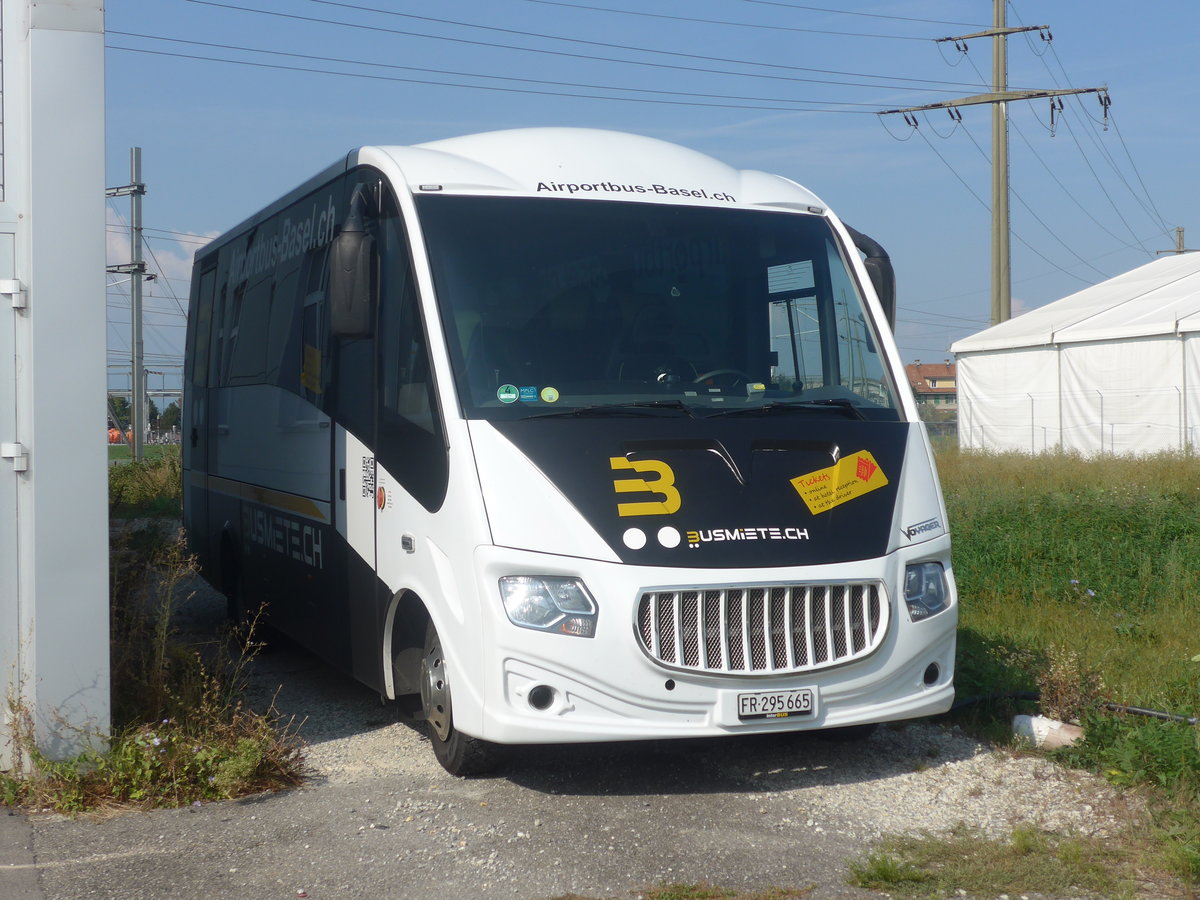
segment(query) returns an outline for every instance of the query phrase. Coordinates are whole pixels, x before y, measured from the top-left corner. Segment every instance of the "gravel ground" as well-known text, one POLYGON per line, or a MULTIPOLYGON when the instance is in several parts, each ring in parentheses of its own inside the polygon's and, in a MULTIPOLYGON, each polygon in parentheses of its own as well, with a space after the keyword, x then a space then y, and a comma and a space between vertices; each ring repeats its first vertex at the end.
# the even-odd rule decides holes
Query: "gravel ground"
MULTIPOLYGON (((284 646, 266 651, 252 667, 251 695, 257 703, 274 698, 277 709, 299 720, 314 778, 308 786, 288 793, 172 811, 124 815, 102 822, 72 821, 56 816, 32 817, 32 860, 45 900, 84 898, 254 898, 495 897, 534 900, 573 892, 590 897, 630 897, 650 884, 704 881, 738 889, 809 888, 817 899, 873 896, 846 885, 847 861, 861 857, 881 834, 946 831, 963 824, 1000 837, 1022 822, 1057 831, 1105 836, 1124 826, 1125 802, 1101 781, 1033 758, 992 749, 935 722, 883 727, 867 740, 845 745, 803 735, 517 749, 497 777, 473 780, 452 779, 436 763, 420 724, 300 650, 284 646)), ((202 587, 187 610, 190 626, 204 629, 219 620, 224 601, 202 587)))

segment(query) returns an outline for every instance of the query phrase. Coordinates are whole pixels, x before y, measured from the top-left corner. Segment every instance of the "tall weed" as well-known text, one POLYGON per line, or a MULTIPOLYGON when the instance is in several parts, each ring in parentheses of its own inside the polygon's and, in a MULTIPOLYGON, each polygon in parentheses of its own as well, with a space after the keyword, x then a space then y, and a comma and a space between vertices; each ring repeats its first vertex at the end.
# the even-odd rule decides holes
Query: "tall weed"
POLYGON ((273 709, 256 712, 242 705, 247 671, 256 649, 252 622, 247 633, 214 636, 198 644, 185 639, 176 625, 176 613, 189 595, 189 583, 195 575, 194 562, 186 553, 180 529, 153 522, 136 527, 115 529, 111 550, 111 610, 112 734, 106 752, 91 751, 66 761, 49 760, 39 752, 28 712, 11 702, 10 714, 18 724, 15 745, 23 763, 15 773, 0 774, 0 798, 9 805, 50 808, 73 813, 114 806, 157 807, 228 798, 299 784, 305 774, 302 745, 293 727, 273 709))
POLYGON ((178 448, 171 448, 160 458, 109 466, 109 502, 110 516, 125 518, 136 516, 180 516, 182 509, 182 464, 178 448))

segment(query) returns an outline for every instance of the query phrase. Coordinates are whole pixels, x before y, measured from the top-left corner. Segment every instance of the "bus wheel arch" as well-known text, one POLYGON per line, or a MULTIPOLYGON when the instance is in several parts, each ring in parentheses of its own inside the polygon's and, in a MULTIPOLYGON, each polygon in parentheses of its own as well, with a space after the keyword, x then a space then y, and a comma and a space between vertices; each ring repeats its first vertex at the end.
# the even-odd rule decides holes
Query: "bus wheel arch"
POLYGON ((467 777, 484 774, 493 769, 501 760, 501 748, 494 744, 465 734, 453 725, 452 672, 447 665, 436 627, 430 619, 427 625, 421 660, 421 706, 426 720, 428 735, 436 758, 446 771, 455 776, 467 777))
POLYGON ((415 592, 404 590, 393 596, 386 615, 384 637, 384 656, 385 694, 388 699, 419 695, 421 659, 427 626, 431 618, 424 603, 415 592))

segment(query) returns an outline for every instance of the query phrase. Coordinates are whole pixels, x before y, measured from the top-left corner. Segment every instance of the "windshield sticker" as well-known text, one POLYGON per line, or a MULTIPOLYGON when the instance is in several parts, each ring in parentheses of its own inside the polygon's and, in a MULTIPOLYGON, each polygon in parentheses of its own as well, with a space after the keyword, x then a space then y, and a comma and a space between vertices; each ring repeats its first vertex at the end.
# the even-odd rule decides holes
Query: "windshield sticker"
POLYGON ((522 401, 530 402, 538 400, 538 388, 535 386, 521 386, 519 389, 519 399, 522 401))
POLYGON ((813 263, 810 259, 797 262, 767 267, 768 289, 770 294, 815 289, 815 283, 813 263))
POLYGON ((553 387, 546 387, 541 390, 540 395, 542 401, 549 403, 556 403, 560 397, 559 391, 553 387))
POLYGON ((521 397, 517 387, 511 384, 503 384, 497 390, 496 395, 498 400, 503 403, 509 404, 515 402, 521 397))
POLYGON ((789 480, 814 516, 887 485, 888 480, 869 451, 863 450, 843 458, 834 465, 799 476, 789 480))

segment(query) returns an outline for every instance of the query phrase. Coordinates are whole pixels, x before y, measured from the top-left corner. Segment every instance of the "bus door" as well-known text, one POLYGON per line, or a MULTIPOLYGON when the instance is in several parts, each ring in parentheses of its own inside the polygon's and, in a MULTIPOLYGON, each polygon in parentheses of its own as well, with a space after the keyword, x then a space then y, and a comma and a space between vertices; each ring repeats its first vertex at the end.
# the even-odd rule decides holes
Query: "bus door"
POLYGON ((383 619, 390 597, 377 575, 377 514, 386 502, 386 494, 377 480, 378 411, 381 397, 378 384, 379 344, 377 321, 381 308, 380 175, 369 169, 349 173, 344 193, 346 213, 330 253, 330 313, 334 347, 333 404, 337 425, 335 463, 338 530, 344 538, 345 564, 334 578, 332 595, 342 598, 340 612, 348 626, 351 669, 356 678, 383 690, 381 658, 383 619))

